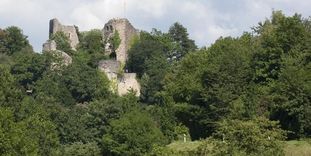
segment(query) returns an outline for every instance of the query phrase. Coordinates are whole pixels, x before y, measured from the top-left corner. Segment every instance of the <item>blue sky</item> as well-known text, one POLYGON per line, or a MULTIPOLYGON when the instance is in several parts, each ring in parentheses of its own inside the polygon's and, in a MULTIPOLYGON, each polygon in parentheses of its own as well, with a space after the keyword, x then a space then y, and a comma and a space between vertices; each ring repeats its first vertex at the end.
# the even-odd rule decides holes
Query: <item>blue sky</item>
POLYGON ((79 26, 80 30, 88 30, 96 28, 101 29, 109 19, 119 17, 126 17, 138 29, 149 31, 154 27, 166 32, 171 24, 177 21, 184 25, 187 28, 191 38, 194 39, 199 46, 208 46, 221 36, 236 36, 240 35, 245 31, 250 31, 251 27, 256 26, 258 22, 262 21, 270 17, 272 10, 281 10, 287 15, 291 15, 297 12, 301 14, 305 17, 311 16, 311 0, 0 0, 0 29, 13 25, 20 27, 28 37, 31 43, 36 51, 41 51, 42 43, 48 39, 48 25, 49 19, 58 18, 63 24, 79 26), (124 13, 124 1, 126 6, 124 13))

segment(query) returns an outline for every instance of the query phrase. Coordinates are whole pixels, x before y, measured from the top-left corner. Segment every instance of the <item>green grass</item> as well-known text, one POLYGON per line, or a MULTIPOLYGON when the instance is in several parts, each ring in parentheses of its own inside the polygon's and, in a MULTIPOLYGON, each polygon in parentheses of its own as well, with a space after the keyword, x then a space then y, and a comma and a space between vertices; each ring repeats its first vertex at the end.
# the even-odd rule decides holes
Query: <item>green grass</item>
MULTIPOLYGON (((311 156, 311 139, 307 140, 297 140, 287 141, 286 140, 284 149, 285 153, 285 156, 311 156)), ((176 155, 188 155, 185 153, 191 153, 191 152, 196 150, 202 143, 201 141, 195 141, 191 142, 191 141, 185 143, 180 141, 177 141, 167 145, 167 148, 177 153, 181 153, 176 155), (184 153, 186 154, 181 154, 184 153)))
POLYGON ((194 141, 184 142, 186 143, 179 141, 175 142, 174 142, 170 144, 167 146, 168 148, 173 150, 175 151, 182 152, 189 151, 193 151, 197 149, 201 144, 203 142, 199 141, 194 141))
POLYGON ((285 156, 311 156, 311 143, 310 145, 311 140, 294 140, 290 141, 287 141, 285 147, 285 156))

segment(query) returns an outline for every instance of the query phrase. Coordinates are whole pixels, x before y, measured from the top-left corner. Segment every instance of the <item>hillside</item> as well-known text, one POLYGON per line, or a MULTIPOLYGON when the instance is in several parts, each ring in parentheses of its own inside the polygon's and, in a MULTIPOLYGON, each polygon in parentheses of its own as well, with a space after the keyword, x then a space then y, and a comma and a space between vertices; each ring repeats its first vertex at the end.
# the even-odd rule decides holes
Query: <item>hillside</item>
POLYGON ((273 11, 271 17, 260 22, 250 32, 246 32, 237 37, 220 37, 209 47, 198 47, 189 36, 188 29, 180 23, 173 23, 166 33, 155 28, 151 31, 137 30, 128 19, 111 19, 99 29, 80 31, 77 25, 63 25, 58 19, 51 19, 49 23, 49 37, 43 45, 42 53, 35 53, 21 27, 12 26, 0 30, 0 155, 89 156, 105 155, 109 156, 138 155, 239 155, 270 156, 311 155, 310 139, 311 135, 311 19, 298 14, 288 16, 279 11, 273 11))

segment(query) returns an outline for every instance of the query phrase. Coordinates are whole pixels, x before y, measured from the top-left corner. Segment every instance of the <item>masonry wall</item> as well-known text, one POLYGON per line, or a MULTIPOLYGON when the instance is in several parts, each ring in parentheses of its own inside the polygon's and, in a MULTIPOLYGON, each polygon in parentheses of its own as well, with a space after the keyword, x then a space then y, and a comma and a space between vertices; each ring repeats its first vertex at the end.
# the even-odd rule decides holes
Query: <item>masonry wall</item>
POLYGON ((127 19, 113 19, 107 22, 102 30, 105 40, 107 41, 114 35, 115 31, 118 31, 121 41, 120 45, 119 46, 117 50, 116 48, 116 60, 122 62, 124 65, 128 57, 127 52, 129 49, 130 43, 133 38, 138 34, 138 32, 131 24, 127 19))
POLYGON ((134 90, 136 92, 136 96, 140 96, 140 86, 137 80, 136 79, 136 73, 124 73, 124 76, 121 78, 119 78, 118 87, 118 91, 119 95, 124 95, 128 93, 130 89, 131 90, 134 90))
POLYGON ((73 50, 75 50, 79 42, 79 40, 76 28, 73 26, 69 26, 63 25, 56 19, 52 19, 51 21, 50 19, 50 24, 49 33, 50 37, 57 32, 63 32, 69 39, 70 45, 73 50))

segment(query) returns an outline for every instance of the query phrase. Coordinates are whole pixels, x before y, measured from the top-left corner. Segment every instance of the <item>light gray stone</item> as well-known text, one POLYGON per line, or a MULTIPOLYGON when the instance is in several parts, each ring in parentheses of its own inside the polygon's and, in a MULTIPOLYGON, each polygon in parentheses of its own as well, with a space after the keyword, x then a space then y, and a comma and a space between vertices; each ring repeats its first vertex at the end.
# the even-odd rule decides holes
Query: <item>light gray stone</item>
POLYGON ((99 70, 105 73, 106 73, 107 76, 110 81, 114 79, 118 79, 117 78, 120 67, 120 62, 115 60, 104 60, 100 61, 98 66, 99 70))
POLYGON ((119 95, 123 95, 127 94, 130 90, 134 90, 132 91, 136 92, 136 96, 140 96, 140 86, 136 78, 136 73, 125 73, 124 72, 123 77, 119 78, 118 85, 118 93, 119 95))
POLYGON ((76 26, 69 26, 63 25, 58 21, 59 20, 55 18, 51 20, 50 19, 49 32, 50 37, 57 32, 63 32, 69 39, 70 45, 73 50, 76 50, 78 43, 79 45, 79 40, 76 28, 74 27, 76 26))
POLYGON ((55 51, 56 49, 56 42, 53 40, 47 40, 46 43, 43 44, 43 50, 41 51, 55 51))
MULTIPOLYGON (((130 47, 130 43, 133 38, 139 34, 138 30, 135 29, 127 19, 123 18, 121 19, 112 19, 107 22, 102 30, 105 41, 108 42, 111 37, 113 37, 114 33, 117 31, 118 31, 121 42, 119 46, 116 50, 116 60, 120 61, 122 63, 120 64, 125 64, 126 61, 128 57, 127 51, 128 51, 130 47)), ((109 46, 106 45, 106 49, 105 49, 108 54, 112 51, 109 46)))

